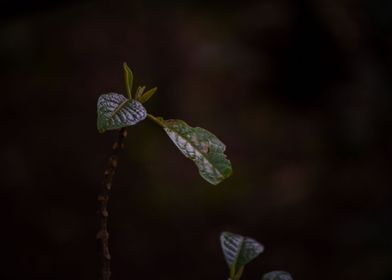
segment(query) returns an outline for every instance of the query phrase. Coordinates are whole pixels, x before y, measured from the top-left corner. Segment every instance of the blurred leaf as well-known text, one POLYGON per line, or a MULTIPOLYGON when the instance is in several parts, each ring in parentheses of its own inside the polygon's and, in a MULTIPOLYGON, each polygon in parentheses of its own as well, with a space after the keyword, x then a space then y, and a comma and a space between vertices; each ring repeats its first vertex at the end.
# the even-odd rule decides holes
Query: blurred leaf
POLYGON ((223 232, 220 237, 221 246, 227 263, 231 271, 230 276, 232 279, 236 275, 238 271, 241 271, 244 266, 251 261, 257 257, 264 249, 264 247, 254 239, 246 237, 236 234, 228 232, 223 232))
POLYGON ((267 273, 263 276, 262 280, 293 280, 293 279, 289 273, 282 271, 274 271, 267 273))
POLYGON ((110 130, 118 129, 124 127, 133 125, 145 119, 147 115, 147 113, 145 109, 141 103, 135 100, 131 100, 122 95, 115 93, 111 93, 107 94, 104 94, 99 97, 97 104, 97 127, 100 133, 110 130))
POLYGON ((231 164, 224 153, 226 147, 217 137, 205 129, 198 127, 193 128, 188 125, 184 121, 175 119, 167 120, 149 115, 149 117, 162 126, 172 141, 185 156, 193 161, 199 169, 199 173, 205 180, 214 185, 218 184, 231 175, 232 171, 231 164))
POLYGON ((129 99, 132 99, 132 94, 133 78, 133 74, 131 70, 128 66, 127 63, 124 62, 123 64, 124 72, 124 76, 126 87, 127 94, 129 99))
POLYGON ((230 270, 230 276, 229 280, 238 280, 240 279, 242 275, 244 270, 244 266, 242 266, 237 270, 239 271, 235 271, 234 267, 233 266, 230 270))
POLYGON ((144 90, 145 90, 145 86, 139 86, 136 91, 135 95, 135 99, 139 101, 141 100, 139 100, 141 96, 142 95, 144 90))
POLYGON ((142 103, 145 103, 146 102, 154 95, 158 88, 156 87, 155 87, 151 89, 146 92, 137 99, 142 103))

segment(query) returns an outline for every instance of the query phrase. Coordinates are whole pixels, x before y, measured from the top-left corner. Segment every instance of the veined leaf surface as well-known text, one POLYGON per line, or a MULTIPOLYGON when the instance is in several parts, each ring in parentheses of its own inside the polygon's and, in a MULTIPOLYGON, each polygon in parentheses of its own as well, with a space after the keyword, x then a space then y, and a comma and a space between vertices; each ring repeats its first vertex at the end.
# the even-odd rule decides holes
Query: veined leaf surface
POLYGON ((146 118, 147 114, 146 110, 140 102, 135 100, 128 99, 124 96, 116 93, 108 93, 100 96, 97 103, 97 127, 100 133, 110 130, 120 129, 120 128, 129 126, 134 125, 146 118))
POLYGON ((258 256, 264 249, 264 247, 254 239, 246 237, 236 234, 228 232, 223 232, 220 237, 221 246, 228 266, 236 272, 237 271, 258 256))
POLYGON ((288 273, 283 271, 274 271, 264 274, 262 280, 293 280, 292 276, 288 273))
POLYGON ((185 156, 193 161, 199 169, 199 173, 205 180, 214 185, 218 184, 231 175, 232 171, 231 164, 224 153, 226 147, 215 135, 204 129, 199 127, 192 128, 182 120, 167 120, 159 119, 154 117, 162 126, 172 141, 185 156))

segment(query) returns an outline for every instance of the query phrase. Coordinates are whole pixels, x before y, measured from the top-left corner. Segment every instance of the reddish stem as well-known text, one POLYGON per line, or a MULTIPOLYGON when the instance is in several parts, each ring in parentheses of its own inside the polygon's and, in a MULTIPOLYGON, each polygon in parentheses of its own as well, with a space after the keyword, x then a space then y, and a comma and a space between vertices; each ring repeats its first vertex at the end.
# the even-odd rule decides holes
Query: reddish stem
POLYGON ((107 166, 104 173, 104 178, 100 194, 98 196, 98 215, 99 223, 100 227, 97 233, 97 237, 100 241, 101 260, 102 264, 101 273, 101 280, 110 280, 111 274, 111 257, 109 247, 108 217, 109 216, 108 207, 109 195, 112 185, 113 178, 116 172, 118 163, 118 156, 120 151, 124 145, 124 140, 127 135, 127 131, 125 127, 119 130, 119 135, 117 141, 113 143, 112 150, 112 154, 109 159, 107 166))

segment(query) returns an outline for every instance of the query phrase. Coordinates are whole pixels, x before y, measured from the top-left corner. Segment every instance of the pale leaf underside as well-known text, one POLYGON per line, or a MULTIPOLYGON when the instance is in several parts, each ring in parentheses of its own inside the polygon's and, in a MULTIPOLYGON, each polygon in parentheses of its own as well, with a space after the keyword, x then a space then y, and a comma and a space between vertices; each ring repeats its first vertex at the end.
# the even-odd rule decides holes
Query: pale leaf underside
POLYGON ((234 267, 236 271, 241 267, 245 265, 251 261, 259 255, 264 249, 264 247, 254 239, 246 237, 236 234, 228 232, 222 232, 220 239, 221 245, 226 261, 229 267, 234 267))
POLYGON ((131 100, 122 95, 115 93, 108 93, 100 96, 97 103, 97 111, 98 115, 97 122, 97 127, 100 133, 109 130, 113 130, 137 124, 139 122, 145 119, 147 115, 147 113, 145 109, 141 103, 135 100, 131 100))
POLYGON ((179 120, 161 120, 162 123, 166 132, 172 141, 185 156, 193 161, 198 167, 200 175, 211 184, 216 185, 226 178, 230 176, 232 171, 230 162, 224 153, 226 147, 217 137, 208 131, 200 127, 192 128, 183 121, 179 120))
POLYGON ((268 273, 263 276, 262 280, 293 280, 292 276, 288 273, 283 271, 273 271, 268 273))

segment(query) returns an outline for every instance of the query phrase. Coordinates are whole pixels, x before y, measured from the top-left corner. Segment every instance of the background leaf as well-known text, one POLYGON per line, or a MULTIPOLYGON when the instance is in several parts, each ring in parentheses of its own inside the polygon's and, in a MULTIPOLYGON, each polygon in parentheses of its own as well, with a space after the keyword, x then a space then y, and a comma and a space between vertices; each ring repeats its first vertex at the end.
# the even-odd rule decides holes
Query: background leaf
POLYGON ((193 128, 181 120, 165 120, 153 117, 164 129, 170 138, 182 153, 196 164, 199 170, 199 173, 205 180, 214 185, 218 184, 231 175, 232 171, 231 164, 224 153, 226 147, 217 137, 205 129, 198 127, 193 128))
POLYGON ((273 271, 268 273, 263 276, 262 280, 293 280, 293 279, 289 273, 282 271, 273 271))
POLYGON ((227 263, 229 268, 234 271, 230 274, 235 274, 239 269, 257 257, 264 249, 264 247, 254 239, 246 237, 236 234, 228 232, 223 232, 220 237, 221 246, 227 263))
POLYGON ((109 93, 100 96, 97 103, 97 128, 101 133, 107 130, 112 130, 117 129, 128 126, 134 125, 139 122, 145 119, 147 115, 147 113, 145 109, 141 103, 135 100, 131 100, 122 95, 115 93, 109 93))

